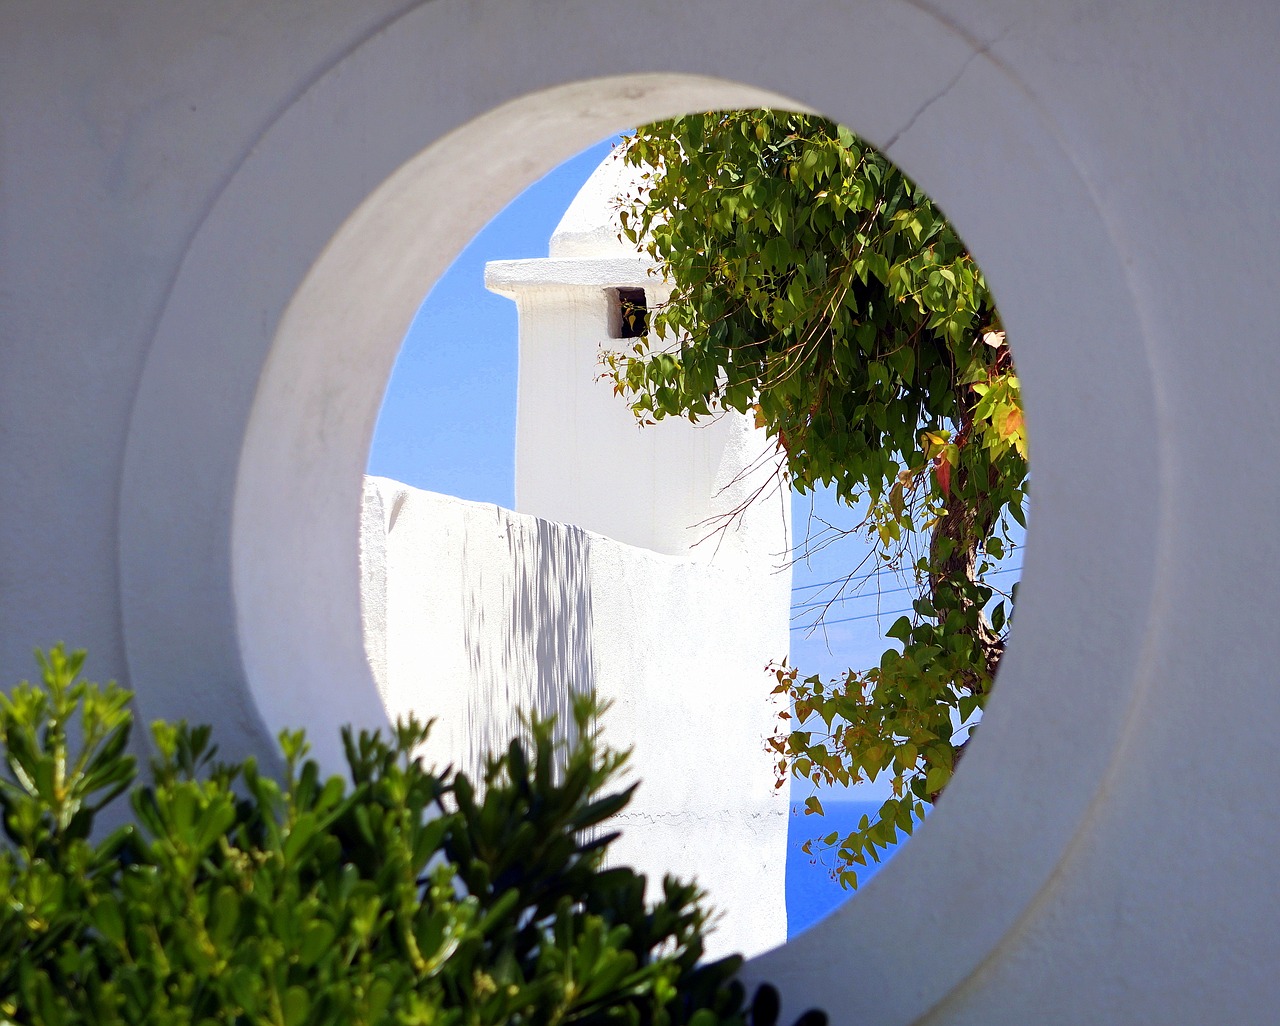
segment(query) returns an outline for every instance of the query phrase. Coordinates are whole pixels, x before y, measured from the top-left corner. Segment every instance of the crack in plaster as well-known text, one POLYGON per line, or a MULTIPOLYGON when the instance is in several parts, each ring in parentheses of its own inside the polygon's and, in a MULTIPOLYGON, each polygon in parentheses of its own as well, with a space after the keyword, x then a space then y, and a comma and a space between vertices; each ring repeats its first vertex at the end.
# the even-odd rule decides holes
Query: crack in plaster
POLYGON ((923 102, 910 116, 902 127, 891 135, 880 149, 887 155, 895 144, 904 136, 929 109, 953 90, 976 59, 989 55, 990 51, 1008 36, 1013 26, 1008 26, 997 35, 989 40, 980 44, 970 44, 974 47, 959 68, 943 86, 923 102))

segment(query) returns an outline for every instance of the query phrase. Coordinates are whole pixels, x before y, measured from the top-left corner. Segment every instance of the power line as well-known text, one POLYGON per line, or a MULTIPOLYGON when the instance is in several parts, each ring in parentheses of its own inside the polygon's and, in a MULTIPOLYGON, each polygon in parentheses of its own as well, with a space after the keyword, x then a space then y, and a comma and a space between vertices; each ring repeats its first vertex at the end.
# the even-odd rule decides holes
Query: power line
POLYGON ((824 620, 811 625, 799 625, 791 627, 790 631, 809 630, 849 622, 884 616, 895 616, 912 612, 912 608, 908 607, 903 609, 865 614, 833 620, 824 620))
POLYGON ((839 578, 824 582, 796 587, 792 589, 793 592, 810 590, 838 583, 843 583, 849 581, 864 581, 885 574, 892 573, 896 574, 902 572, 894 568, 884 568, 879 570, 871 572, 860 577, 839 578))
MULTIPOLYGON (((898 588, 878 590, 873 594, 852 594, 841 596, 837 595, 827 600, 821 600, 791 605, 792 612, 822 606, 826 606, 856 600, 867 600, 885 595, 914 590, 915 585, 907 585, 898 588)), ((1022 565, 992 571, 984 576, 992 576, 1020 571, 1022 565)), ((806 589, 793 589, 794 592, 806 589)), ((838 583, 834 581, 827 584, 838 583)))
POLYGON ((873 593, 836 596, 826 600, 820 600, 799 604, 793 604, 791 608, 792 612, 807 609, 827 606, 857 600, 867 600, 886 595, 915 590, 918 585, 908 585, 890 589, 878 589, 873 593))

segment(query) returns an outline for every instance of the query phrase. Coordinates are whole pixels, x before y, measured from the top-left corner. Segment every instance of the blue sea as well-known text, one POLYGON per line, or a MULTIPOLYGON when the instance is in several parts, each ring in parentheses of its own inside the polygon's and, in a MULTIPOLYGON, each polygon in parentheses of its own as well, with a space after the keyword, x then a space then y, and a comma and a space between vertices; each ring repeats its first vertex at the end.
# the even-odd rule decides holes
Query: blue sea
MULTIPOLYGON (((823 918, 841 904, 854 896, 856 892, 842 887, 831 875, 831 857, 824 865, 820 856, 806 855, 800 848, 806 840, 838 830, 843 835, 853 830, 863 815, 872 816, 880 808, 881 801, 842 801, 823 798, 824 816, 805 815, 802 802, 792 802, 788 831, 788 848, 785 881, 789 939, 823 918)), ((860 887, 864 885, 898 849, 898 845, 881 852, 882 862, 861 870, 858 875, 860 887)))

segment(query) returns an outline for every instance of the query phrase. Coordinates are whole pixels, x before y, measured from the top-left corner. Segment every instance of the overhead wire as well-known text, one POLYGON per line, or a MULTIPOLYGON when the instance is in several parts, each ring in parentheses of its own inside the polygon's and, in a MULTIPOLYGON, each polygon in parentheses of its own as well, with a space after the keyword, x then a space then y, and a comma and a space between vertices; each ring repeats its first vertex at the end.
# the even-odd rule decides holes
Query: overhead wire
MULTIPOLYGON (((790 627, 790 631, 810 630, 845 623, 880 617, 891 617, 913 612, 911 606, 901 609, 873 612, 835 619, 823 618, 813 624, 801 624, 790 627)), ((868 601, 884 595, 913 590, 913 585, 879 591, 874 594, 856 594, 844 596, 836 596, 829 600, 798 604, 791 607, 792 613, 821 606, 828 606, 858 600, 868 601)), ((1016 572, 1022 569, 1021 565, 992 571, 987 576, 1016 572)), ((840 578, 827 584, 840 583, 840 578)))
MULTIPOLYGON (((795 611, 857 600, 866 600, 886 595, 914 590, 915 585, 907 585, 890 589, 877 589, 875 593, 862 594, 858 593, 846 595, 838 595, 826 600, 820 600, 792 605, 790 610, 795 611)), ((1019 571, 1023 568, 1019 565, 992 571, 984 576, 991 576, 1019 571)), ((839 583, 837 580, 829 583, 839 583)), ((796 591, 804 589, 792 589, 796 591)))
POLYGON ((790 627, 790 631, 810 630, 853 621, 868 619, 881 616, 894 616, 912 612, 912 608, 908 607, 903 609, 888 611, 881 611, 833 620, 824 619, 814 624, 802 624, 790 627))

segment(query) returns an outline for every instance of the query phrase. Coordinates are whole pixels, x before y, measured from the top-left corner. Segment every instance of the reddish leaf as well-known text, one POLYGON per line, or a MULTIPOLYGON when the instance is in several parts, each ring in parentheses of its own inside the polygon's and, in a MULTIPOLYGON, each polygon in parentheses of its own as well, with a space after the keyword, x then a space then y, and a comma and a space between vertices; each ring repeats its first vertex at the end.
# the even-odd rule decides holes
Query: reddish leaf
POLYGON ((944 498, 950 496, 951 465, 941 454, 933 460, 934 468, 934 474, 944 498))

